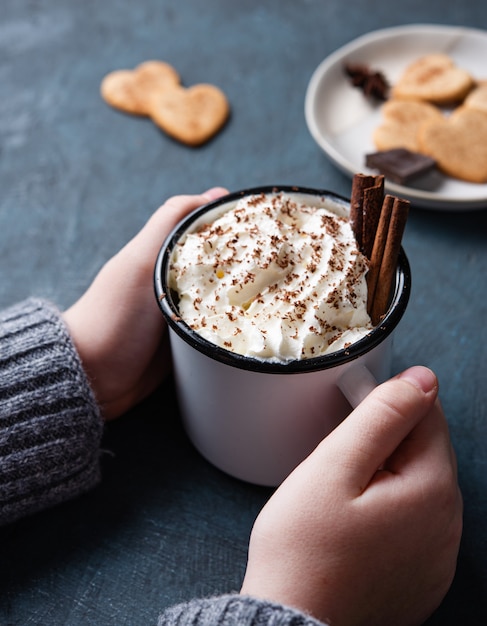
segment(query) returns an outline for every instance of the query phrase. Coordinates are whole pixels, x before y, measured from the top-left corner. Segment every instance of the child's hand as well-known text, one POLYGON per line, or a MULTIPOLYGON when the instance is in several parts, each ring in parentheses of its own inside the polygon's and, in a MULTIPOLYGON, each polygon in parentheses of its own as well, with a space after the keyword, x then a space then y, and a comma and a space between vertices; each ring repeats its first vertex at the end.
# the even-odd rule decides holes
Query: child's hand
POLYGON ((190 211, 227 193, 224 188, 214 188, 201 195, 184 195, 172 197, 154 213, 142 230, 117 254, 107 262, 84 295, 63 315, 78 351, 105 419, 118 417, 155 390, 170 369, 170 362, 164 321, 155 299, 153 284, 153 275, 156 258, 164 239, 178 222, 190 211))
POLYGON ((456 464, 445 418, 437 398, 437 379, 429 369, 416 367, 378 387, 317 448, 280 486, 258 517, 251 536, 247 569, 241 593, 265 598, 295 607, 335 626, 412 626, 421 624, 437 607, 448 590, 454 574, 462 527, 462 503, 456 475, 456 464))

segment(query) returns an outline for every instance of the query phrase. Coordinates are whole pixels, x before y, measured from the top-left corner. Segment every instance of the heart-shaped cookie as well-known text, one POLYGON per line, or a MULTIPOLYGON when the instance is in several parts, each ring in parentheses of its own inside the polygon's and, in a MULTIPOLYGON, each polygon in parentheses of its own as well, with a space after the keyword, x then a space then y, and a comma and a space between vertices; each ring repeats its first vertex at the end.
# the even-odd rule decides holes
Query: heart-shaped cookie
POLYGON ((473 183, 487 183, 487 112, 462 106, 454 110, 449 117, 440 122, 426 122, 420 129, 418 134, 421 151, 435 159, 439 168, 448 175, 473 183))
POLYGON ((442 105, 462 101, 474 85, 474 80, 468 72, 458 67, 448 55, 437 53, 423 56, 419 58, 407 67, 392 89, 392 97, 398 98, 429 101, 433 103, 442 105))
POLYGON ((477 85, 469 94, 465 100, 464 105, 468 108, 472 108, 480 110, 487 112, 487 82, 482 82, 477 85))
POLYGON ((200 84, 187 88, 180 86, 161 92, 152 100, 151 117, 155 124, 175 139, 192 146, 200 145, 213 136, 225 123, 229 114, 229 105, 225 94, 218 88, 209 84, 200 84))
POLYGON ((405 148, 413 152, 420 152, 417 136, 420 126, 426 121, 443 121, 443 113, 435 106, 426 102, 407 100, 389 100, 382 107, 381 111, 383 119, 381 125, 376 128, 373 133, 373 141, 378 150, 388 150, 396 148, 405 148))
POLYGON ((152 98, 169 88, 180 85, 180 78, 177 72, 170 64, 155 60, 150 60, 142 63, 132 70, 124 69, 114 71, 106 75, 102 81, 100 89, 103 99, 110 105, 125 112, 137 115, 150 115, 152 98))

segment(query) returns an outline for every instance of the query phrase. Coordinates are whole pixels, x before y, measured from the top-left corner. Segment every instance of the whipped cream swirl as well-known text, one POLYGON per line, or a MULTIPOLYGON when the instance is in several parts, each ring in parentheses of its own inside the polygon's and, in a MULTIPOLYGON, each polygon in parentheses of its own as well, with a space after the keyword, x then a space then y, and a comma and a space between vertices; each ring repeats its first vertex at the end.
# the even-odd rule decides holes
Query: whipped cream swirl
POLYGON ((371 331, 372 325, 367 310, 367 287, 365 277, 368 267, 367 260, 358 249, 349 221, 346 207, 328 198, 277 192, 243 197, 212 222, 184 235, 173 250, 169 272, 169 285, 179 296, 178 308, 181 318, 204 338, 230 351, 250 357, 281 362, 315 357, 347 347, 371 331))

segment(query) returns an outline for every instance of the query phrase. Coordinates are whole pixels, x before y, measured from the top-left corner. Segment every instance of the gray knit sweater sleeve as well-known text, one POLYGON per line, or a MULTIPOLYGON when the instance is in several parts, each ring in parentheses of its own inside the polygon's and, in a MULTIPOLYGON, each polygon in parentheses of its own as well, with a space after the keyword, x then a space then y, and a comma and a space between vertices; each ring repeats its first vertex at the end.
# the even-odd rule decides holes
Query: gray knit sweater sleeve
POLYGON ((233 594, 197 600, 177 605, 168 609, 159 617, 158 626, 327 626, 321 622, 292 608, 251 597, 233 594))
POLYGON ((29 299, 0 313, 0 524, 4 524, 26 515, 71 498, 92 487, 99 480, 99 449, 102 430, 102 421, 92 392, 73 344, 59 312, 53 305, 38 299, 29 299))
MULTIPOLYGON (((0 525, 71 498, 92 487, 99 479, 99 448, 102 431, 102 421, 91 389, 84 373, 80 360, 59 312, 53 305, 41 300, 30 299, 0 313, 0 525)), ((196 600, 167 609, 159 618, 159 626, 324 626, 321 622, 290 608, 257 599, 233 594, 213 598, 196 600)))

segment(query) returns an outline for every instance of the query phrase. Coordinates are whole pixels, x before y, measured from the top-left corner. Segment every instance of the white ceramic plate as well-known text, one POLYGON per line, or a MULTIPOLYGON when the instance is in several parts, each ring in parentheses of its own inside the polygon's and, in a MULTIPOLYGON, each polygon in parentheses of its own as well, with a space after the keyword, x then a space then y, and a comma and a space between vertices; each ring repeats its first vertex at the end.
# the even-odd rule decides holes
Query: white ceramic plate
MULTIPOLYGON (((461 67, 467 70, 477 79, 487 79, 487 32, 468 28, 419 24, 393 28, 372 32, 357 39, 341 48, 324 60, 313 73, 307 89, 305 101, 305 117, 311 135, 332 161, 343 171, 352 177, 356 172, 375 173, 365 167, 365 155, 376 151, 372 141, 373 130, 381 123, 381 104, 368 101, 361 90, 352 86, 344 70, 345 63, 365 64, 373 71, 381 71, 390 84, 394 83, 407 65, 422 55, 435 52, 446 53, 461 67)), ((386 181, 385 187, 389 193, 409 199, 416 206, 444 210, 478 209, 487 207, 487 184, 476 184, 460 181, 435 172, 405 186, 386 181)))

